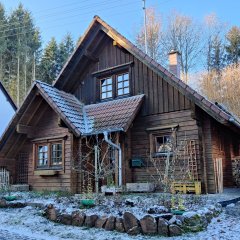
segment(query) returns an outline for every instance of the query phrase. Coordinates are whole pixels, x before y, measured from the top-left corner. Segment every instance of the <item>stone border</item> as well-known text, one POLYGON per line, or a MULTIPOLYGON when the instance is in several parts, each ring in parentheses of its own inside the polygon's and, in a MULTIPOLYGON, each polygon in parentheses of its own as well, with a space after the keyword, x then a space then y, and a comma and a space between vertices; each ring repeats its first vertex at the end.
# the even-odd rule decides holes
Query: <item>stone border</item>
POLYGON ((108 231, 115 231, 132 235, 142 234, 147 235, 156 235, 173 237, 174 236, 179 236, 187 232, 196 232, 204 230, 208 225, 212 219, 220 214, 222 210, 221 205, 218 204, 209 206, 196 212, 192 211, 187 212, 180 216, 171 214, 162 214, 158 216, 151 216, 149 213, 139 220, 136 216, 130 212, 125 212, 122 217, 108 216, 98 216, 97 214, 87 215, 82 211, 75 211, 70 214, 61 212, 55 208, 53 204, 49 204, 44 211, 44 216, 51 221, 61 223, 61 224, 92 228, 94 227, 104 229, 108 231))
POLYGON ((0 208, 22 208, 29 206, 43 210, 43 216, 51 221, 67 225, 92 228, 94 227, 104 229, 108 231, 115 231, 132 235, 142 234, 147 235, 174 236, 179 236, 187 232, 196 232, 204 230, 214 217, 218 216, 222 210, 222 206, 218 203, 214 205, 209 205, 204 208, 197 211, 192 211, 186 212, 182 215, 174 215, 169 213, 152 216, 149 213, 139 220, 132 212, 124 212, 123 217, 107 216, 98 216, 97 214, 87 215, 82 211, 75 211, 70 214, 63 212, 55 208, 53 204, 46 205, 39 203, 24 203, 15 201, 13 202, 8 202, 4 199, 0 199, 0 208))

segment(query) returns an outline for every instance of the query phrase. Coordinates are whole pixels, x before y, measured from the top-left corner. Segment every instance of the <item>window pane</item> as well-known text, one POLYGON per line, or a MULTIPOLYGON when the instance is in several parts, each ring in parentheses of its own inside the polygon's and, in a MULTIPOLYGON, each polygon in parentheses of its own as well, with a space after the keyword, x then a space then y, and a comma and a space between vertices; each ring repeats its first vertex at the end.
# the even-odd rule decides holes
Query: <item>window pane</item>
POLYGON ((124 88, 124 94, 128 94, 129 92, 129 88, 124 88))
POLYGON ((118 75, 117 79, 118 81, 119 82, 123 80, 123 79, 122 75, 118 75))
POLYGON ((107 97, 109 97, 107 98, 112 97, 112 92, 107 92, 107 97))
POLYGON ((102 92, 106 92, 107 91, 107 87, 106 86, 102 86, 102 92))
POLYGON ((112 91, 112 85, 108 85, 107 87, 107 91, 112 91))
POLYGON ((162 136, 159 136, 155 138, 156 140, 155 139, 156 147, 156 152, 160 152, 164 153, 171 152, 172 145, 171 144, 171 139, 170 135, 166 135, 162 136))
POLYGON ((119 82, 121 83, 118 83, 118 89, 123 87, 123 82, 119 82))
POLYGON ((128 74, 124 74, 123 78, 124 80, 128 80, 129 78, 129 74, 127 73, 128 74))
POLYGON ((101 80, 101 84, 102 86, 106 86, 107 83, 105 79, 103 80, 101 80))
POLYGON ((129 81, 124 81, 124 87, 128 87, 129 85, 129 81))
POLYGON ((58 143, 59 144, 52 144, 52 148, 51 157, 52 165, 60 165, 62 162, 62 144, 58 143))
POLYGON ((102 93, 102 99, 103 99, 107 98, 107 94, 106 93, 102 93))
POLYGON ((42 167, 47 166, 48 162, 48 146, 46 145, 40 145, 42 146, 38 146, 37 159, 37 165, 38 167, 42 167))
POLYGON ((112 78, 108 78, 107 81, 108 86, 110 84, 112 84, 112 78))
POLYGON ((123 95, 123 89, 119 89, 118 91, 118 95, 123 95))

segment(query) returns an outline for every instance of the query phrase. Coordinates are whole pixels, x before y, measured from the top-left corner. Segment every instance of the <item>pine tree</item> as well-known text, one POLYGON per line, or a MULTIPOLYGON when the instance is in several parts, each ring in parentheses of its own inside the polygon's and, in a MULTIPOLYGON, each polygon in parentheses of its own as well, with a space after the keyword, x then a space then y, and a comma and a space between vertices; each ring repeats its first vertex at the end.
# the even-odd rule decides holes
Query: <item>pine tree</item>
POLYGON ((53 37, 47 45, 44 50, 41 59, 39 67, 39 75, 42 81, 46 82, 50 84, 54 81, 57 75, 58 71, 58 61, 57 63, 58 55, 58 46, 56 41, 54 37, 53 37))
POLYGON ((226 38, 228 43, 226 47, 227 55, 229 64, 230 63, 236 64, 239 62, 240 58, 240 27, 234 26, 228 31, 226 38))
POLYGON ((7 40, 7 50, 6 54, 7 58, 6 62, 7 62, 6 70, 7 75, 5 77, 9 83, 13 92, 13 96, 19 106, 26 94, 32 82, 33 77, 33 73, 32 69, 34 65, 36 52, 39 51, 41 44, 39 32, 33 23, 33 20, 30 12, 24 9, 22 4, 19 4, 18 8, 11 13, 9 17, 8 24, 9 28, 7 32, 8 37, 7 40))
POLYGON ((67 33, 59 44, 58 49, 58 58, 57 63, 58 61, 58 67, 57 74, 59 74, 59 73, 63 67, 69 57, 72 53, 74 49, 74 42, 72 38, 71 34, 67 33))

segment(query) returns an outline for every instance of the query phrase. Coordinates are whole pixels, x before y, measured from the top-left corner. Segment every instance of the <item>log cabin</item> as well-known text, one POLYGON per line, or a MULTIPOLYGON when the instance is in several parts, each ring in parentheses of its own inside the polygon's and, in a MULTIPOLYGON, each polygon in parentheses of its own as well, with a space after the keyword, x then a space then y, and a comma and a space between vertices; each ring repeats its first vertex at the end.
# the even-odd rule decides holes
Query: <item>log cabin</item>
POLYGON ((202 191, 206 193, 215 193, 221 191, 222 187, 234 186, 231 160, 239 155, 240 123, 237 118, 218 103, 213 103, 179 79, 178 52, 170 52, 170 70, 165 68, 152 59, 96 15, 52 86, 40 81, 35 81, 21 106, 16 113, 0 141, 0 166, 10 171, 13 183, 28 183, 33 190, 64 190, 79 194, 82 190, 87 170, 91 172, 95 189, 106 183, 106 173, 110 174, 114 183, 121 187, 129 183, 142 183, 151 182, 156 174, 156 162, 162 162, 162 169, 166 172, 166 158, 175 148, 175 160, 184 155, 185 162, 178 169, 178 176, 186 173, 196 180, 201 182, 202 191), (105 166, 98 162, 105 158, 105 166), (95 168, 99 164, 101 169, 95 168), (91 149, 89 155, 87 149, 91 149))
POLYGON ((4 131, 12 117, 17 109, 17 107, 11 97, 8 93, 6 89, 0 81, 0 117, 1 115, 0 122, 0 135, 3 134, 4 131))

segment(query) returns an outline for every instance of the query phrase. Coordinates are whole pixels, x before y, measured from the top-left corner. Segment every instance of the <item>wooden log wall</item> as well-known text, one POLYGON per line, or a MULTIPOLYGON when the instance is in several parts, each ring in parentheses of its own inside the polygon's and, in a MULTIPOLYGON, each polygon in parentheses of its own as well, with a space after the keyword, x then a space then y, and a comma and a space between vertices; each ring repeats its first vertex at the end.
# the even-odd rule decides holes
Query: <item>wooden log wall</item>
POLYGON ((198 177, 200 181, 202 177, 201 174, 201 158, 199 148, 199 133, 197 123, 192 117, 192 113, 191 110, 180 111, 169 113, 160 114, 148 116, 143 116, 139 115, 135 120, 132 127, 131 132, 131 151, 132 158, 139 158, 143 159, 146 167, 132 169, 132 176, 128 176, 128 179, 133 179, 133 182, 148 182, 154 180, 151 176, 152 174, 154 175, 155 169, 153 168, 150 169, 147 167, 149 159, 150 138, 149 136, 150 132, 146 131, 146 128, 150 128, 162 126, 172 124, 178 124, 179 126, 176 132, 176 137, 177 145, 180 146, 182 140, 194 140, 196 148, 196 152, 198 169, 198 177))
POLYGON ((74 81, 77 83, 69 90, 79 99, 86 104, 96 103, 100 101, 99 96, 100 96, 99 89, 100 82, 98 78, 94 77, 91 73, 128 63, 133 61, 133 65, 129 68, 130 80, 130 85, 131 95, 144 94, 146 97, 143 106, 142 115, 148 115, 182 110, 190 108, 190 101, 176 89, 170 85, 140 61, 124 49, 117 46, 113 46, 113 42, 109 37, 105 37, 104 45, 100 47, 101 51, 96 54, 99 60, 97 63, 92 62, 80 73, 76 72, 76 76, 74 76, 74 81))
POLYGON ((45 109, 46 106, 42 106, 42 109, 39 109, 39 115, 41 110, 45 110, 43 116, 39 119, 37 119, 37 116, 32 120, 30 124, 35 127, 36 130, 33 139, 54 137, 59 136, 66 136, 64 154, 64 169, 57 174, 59 175, 49 176, 40 176, 34 175, 33 150, 33 144, 29 138, 21 149, 22 152, 29 152, 29 160, 28 179, 31 189, 36 190, 53 190, 60 191, 58 190, 67 191, 74 191, 74 186, 71 184, 75 182, 72 179, 72 170, 71 166, 72 150, 72 134, 70 134, 67 128, 63 128, 58 126, 58 116, 49 106, 45 109))

